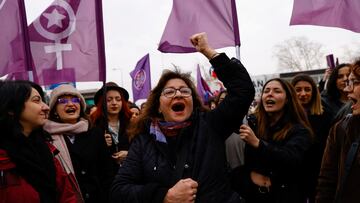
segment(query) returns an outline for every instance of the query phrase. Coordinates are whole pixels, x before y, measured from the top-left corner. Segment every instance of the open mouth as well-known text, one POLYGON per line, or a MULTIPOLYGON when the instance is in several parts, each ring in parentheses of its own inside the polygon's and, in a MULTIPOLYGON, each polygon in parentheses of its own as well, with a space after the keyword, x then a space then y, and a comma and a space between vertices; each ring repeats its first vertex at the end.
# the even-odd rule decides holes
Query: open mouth
POLYGON ((76 111, 76 109, 74 108, 69 108, 65 110, 65 112, 71 114, 71 113, 75 113, 76 111))
POLYGON ((356 104, 357 103, 357 99, 350 97, 348 97, 349 99, 352 103, 352 104, 356 104))
POLYGON ((264 103, 271 105, 275 104, 275 101, 273 100, 266 100, 266 102, 264 103))
POLYGON ((172 105, 171 109, 175 112, 180 112, 184 110, 185 108, 185 104, 183 103, 174 103, 176 104, 172 105))

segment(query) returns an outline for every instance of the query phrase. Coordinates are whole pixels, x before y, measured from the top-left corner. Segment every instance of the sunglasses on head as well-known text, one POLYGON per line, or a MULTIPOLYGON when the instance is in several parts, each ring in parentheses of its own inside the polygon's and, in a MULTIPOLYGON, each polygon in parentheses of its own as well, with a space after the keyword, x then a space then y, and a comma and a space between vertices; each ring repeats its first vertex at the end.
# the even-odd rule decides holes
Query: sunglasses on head
POLYGON ((81 98, 75 97, 70 98, 72 99, 64 98, 58 98, 58 100, 57 100, 59 104, 67 104, 71 101, 72 103, 76 103, 79 104, 81 100, 79 99, 81 98))

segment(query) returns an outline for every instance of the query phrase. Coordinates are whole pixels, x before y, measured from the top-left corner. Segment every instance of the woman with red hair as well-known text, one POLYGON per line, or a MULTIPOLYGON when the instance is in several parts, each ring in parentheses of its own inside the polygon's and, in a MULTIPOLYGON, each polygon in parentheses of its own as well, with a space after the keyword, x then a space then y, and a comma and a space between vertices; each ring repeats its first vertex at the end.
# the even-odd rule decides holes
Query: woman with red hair
POLYGON ((127 91, 113 82, 107 82, 101 89, 96 92, 94 99, 96 106, 96 110, 90 117, 91 121, 98 132, 104 134, 104 135, 109 151, 110 152, 114 162, 114 176, 117 171, 120 165, 123 161, 126 158, 129 146, 129 139, 126 133, 126 129, 129 124, 131 116, 131 112, 127 104, 129 97, 129 95, 127 91))

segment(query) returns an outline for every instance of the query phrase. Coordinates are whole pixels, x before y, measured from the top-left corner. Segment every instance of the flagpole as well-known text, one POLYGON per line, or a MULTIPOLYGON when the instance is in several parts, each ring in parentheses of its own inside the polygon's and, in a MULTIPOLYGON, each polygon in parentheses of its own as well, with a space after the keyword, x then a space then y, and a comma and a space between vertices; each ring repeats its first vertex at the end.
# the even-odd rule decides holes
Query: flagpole
POLYGON ((231 5, 232 11, 233 23, 234 35, 235 43, 236 57, 239 61, 240 59, 240 38, 238 22, 237 15, 236 5, 235 0, 231 0, 231 5))
POLYGON ((32 62, 29 37, 28 32, 27 20, 26 13, 25 5, 24 0, 18 0, 18 4, 20 8, 22 15, 20 13, 20 18, 22 18, 21 28, 22 32, 22 35, 24 39, 24 47, 23 45, 25 57, 24 64, 28 73, 28 79, 33 82, 34 82, 34 78, 32 62))
POLYGON ((99 70, 100 78, 103 82, 103 86, 104 85, 106 84, 106 61, 104 36, 103 16, 102 5, 102 0, 95 0, 95 9, 97 24, 96 22, 97 30, 99 57, 99 70))
POLYGON ((241 61, 240 54, 240 47, 241 46, 237 45, 235 47, 236 54, 236 58, 241 61))

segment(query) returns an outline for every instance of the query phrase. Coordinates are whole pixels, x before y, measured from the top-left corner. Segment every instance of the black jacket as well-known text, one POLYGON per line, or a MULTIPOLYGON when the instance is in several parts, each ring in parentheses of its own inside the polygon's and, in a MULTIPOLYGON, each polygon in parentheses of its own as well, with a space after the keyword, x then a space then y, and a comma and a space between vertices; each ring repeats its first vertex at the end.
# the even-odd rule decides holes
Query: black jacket
MULTIPOLYGON (((308 150, 311 144, 310 132, 300 124, 295 124, 288 132, 287 138, 283 140, 279 141, 271 139, 266 140, 260 139, 259 148, 254 148, 249 145, 246 145, 245 150, 245 166, 236 168, 232 173, 233 187, 245 198, 246 202, 254 202, 258 203, 263 202, 289 203, 304 202, 305 197, 304 190, 302 186, 302 180, 304 177, 303 165, 306 151, 308 150), (250 171, 254 171, 263 175, 270 177, 272 185, 270 189, 272 197, 267 197, 260 201, 262 195, 259 192, 259 187, 254 184, 250 178, 250 171)), ((270 137, 283 128, 289 120, 285 116, 269 129, 268 134, 270 137)))
POLYGON ((225 140, 234 130, 238 129, 254 97, 254 88, 247 72, 241 63, 235 59, 230 60, 224 53, 210 61, 215 68, 217 75, 223 82, 229 93, 223 102, 215 109, 209 112, 201 112, 195 109, 190 119, 191 125, 183 129, 177 137, 175 151, 177 163, 174 163, 168 152, 174 148, 168 148, 168 144, 157 142, 153 134, 148 133, 139 135, 134 139, 130 147, 127 158, 122 166, 119 170, 112 187, 111 192, 112 202, 125 202, 129 203, 152 202, 162 202, 168 190, 177 183, 180 179, 191 178, 199 183, 196 202, 212 203, 239 202, 239 196, 231 190, 227 174, 226 160, 225 155, 225 140), (182 173, 175 172, 183 167, 182 173))
POLYGON ((107 202, 109 189, 113 178, 112 161, 107 151, 104 136, 97 133, 93 130, 88 131, 77 135, 76 134, 74 143, 71 143, 68 138, 65 139, 71 158, 75 173, 76 178, 78 182, 84 199, 86 203, 99 202, 107 202))

